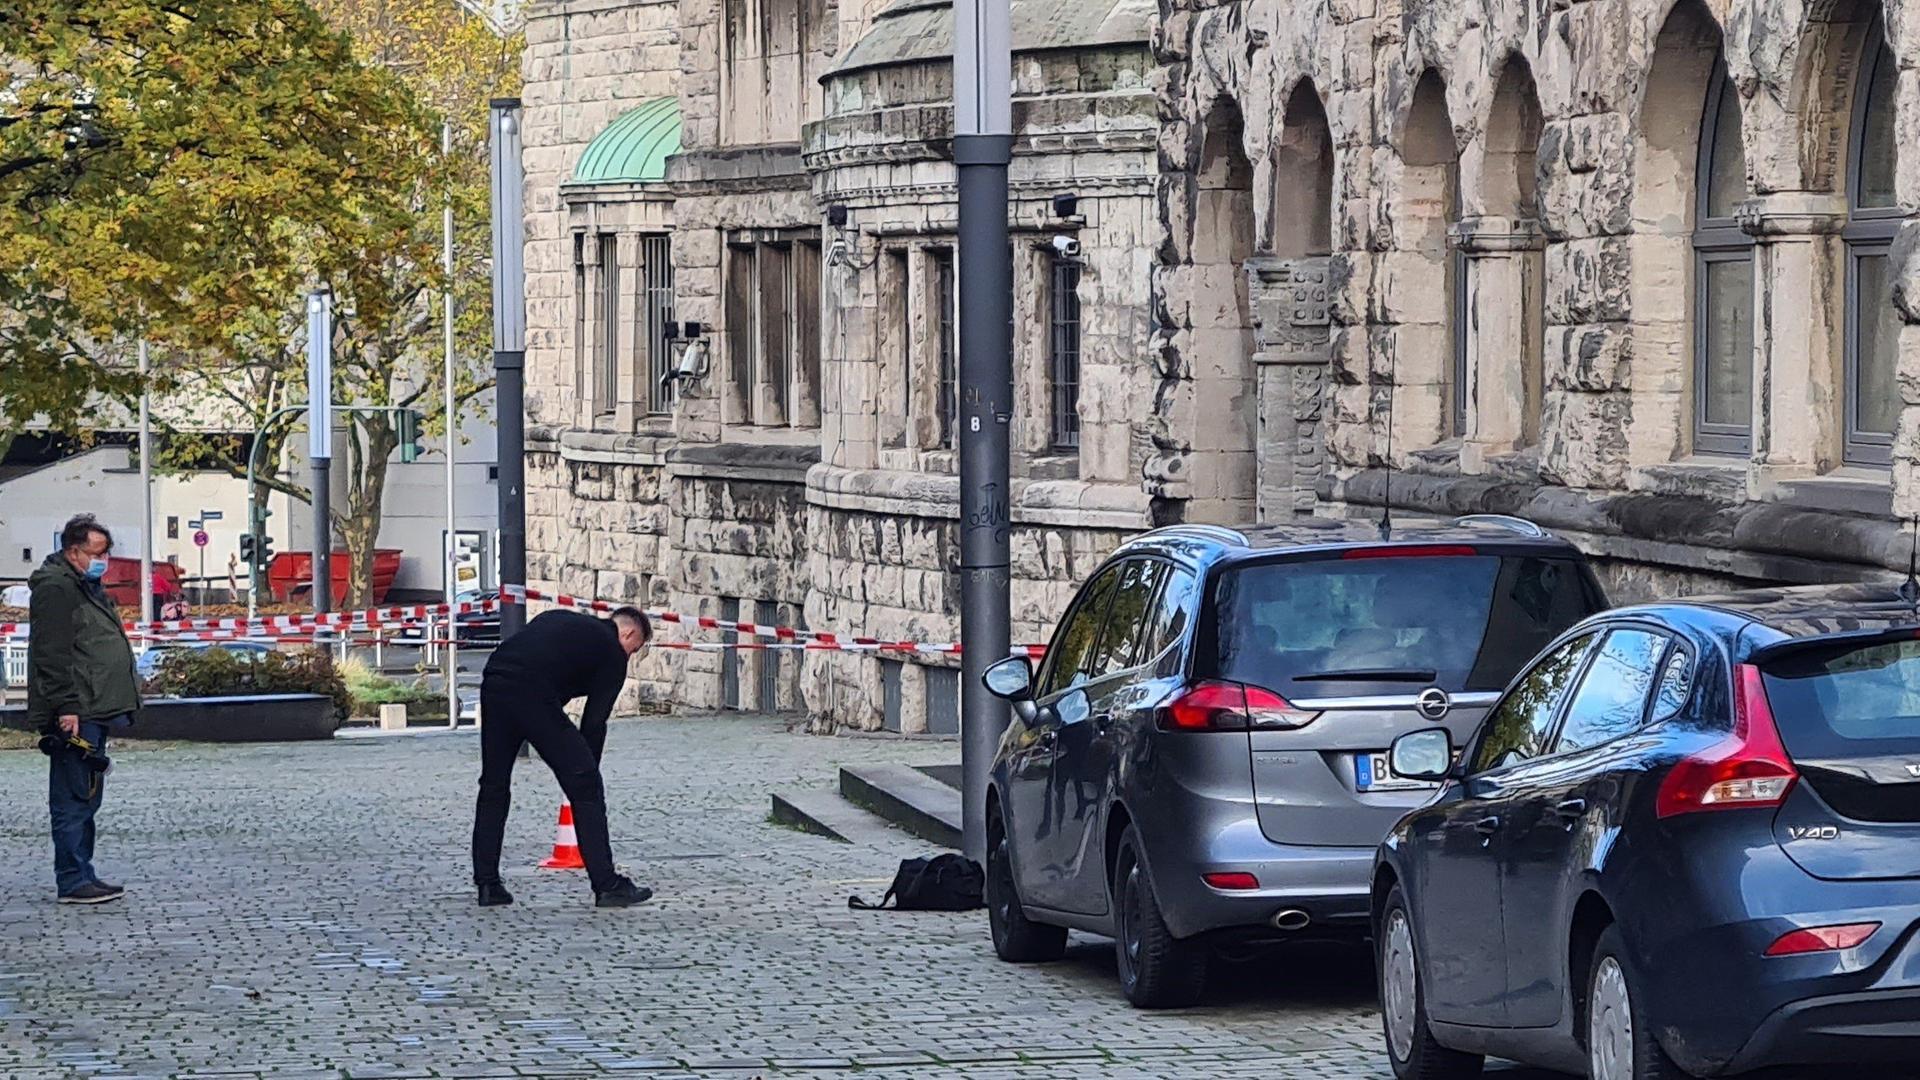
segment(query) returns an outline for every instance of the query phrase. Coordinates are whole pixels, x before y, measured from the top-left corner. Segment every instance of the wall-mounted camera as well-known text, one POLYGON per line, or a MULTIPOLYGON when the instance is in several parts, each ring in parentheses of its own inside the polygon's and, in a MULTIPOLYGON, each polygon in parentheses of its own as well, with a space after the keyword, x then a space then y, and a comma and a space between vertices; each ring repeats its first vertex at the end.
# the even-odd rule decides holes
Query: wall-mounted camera
POLYGON ((1077 259, 1081 254, 1081 242, 1075 237, 1064 235, 1054 235, 1051 240, 1051 246, 1056 255, 1062 258, 1077 259))
POLYGON ((669 346, 676 355, 675 363, 661 378, 661 385, 666 386, 677 380, 698 380, 706 375, 710 365, 710 350, 705 337, 707 328, 697 322, 688 321, 681 323, 669 323, 666 328, 669 346))

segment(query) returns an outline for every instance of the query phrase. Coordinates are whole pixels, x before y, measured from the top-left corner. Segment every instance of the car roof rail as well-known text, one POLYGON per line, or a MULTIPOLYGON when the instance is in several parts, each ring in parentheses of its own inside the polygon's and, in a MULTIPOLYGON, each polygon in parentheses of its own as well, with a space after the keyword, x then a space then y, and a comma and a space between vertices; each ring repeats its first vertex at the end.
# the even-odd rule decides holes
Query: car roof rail
POLYGON ((1248 541, 1244 533, 1226 526, 1198 523, 1182 523, 1155 530, 1163 535, 1173 535, 1186 534, 1206 536, 1229 543, 1246 546, 1248 541))
POLYGON ((1486 524, 1500 527, 1521 535, 1536 538, 1544 538, 1552 535, 1549 531, 1531 521, 1516 516, 1500 514, 1473 514, 1454 518, 1451 524, 1458 525, 1486 524))

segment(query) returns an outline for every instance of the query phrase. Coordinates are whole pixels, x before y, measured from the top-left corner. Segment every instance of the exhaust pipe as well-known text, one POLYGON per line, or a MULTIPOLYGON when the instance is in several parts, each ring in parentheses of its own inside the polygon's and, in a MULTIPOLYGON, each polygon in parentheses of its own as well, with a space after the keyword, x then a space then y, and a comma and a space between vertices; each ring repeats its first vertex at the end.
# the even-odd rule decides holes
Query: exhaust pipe
POLYGON ((1306 912, 1299 909, 1284 909, 1273 916, 1270 923, 1277 929, 1285 931, 1297 931, 1305 928, 1311 923, 1311 916, 1306 912))

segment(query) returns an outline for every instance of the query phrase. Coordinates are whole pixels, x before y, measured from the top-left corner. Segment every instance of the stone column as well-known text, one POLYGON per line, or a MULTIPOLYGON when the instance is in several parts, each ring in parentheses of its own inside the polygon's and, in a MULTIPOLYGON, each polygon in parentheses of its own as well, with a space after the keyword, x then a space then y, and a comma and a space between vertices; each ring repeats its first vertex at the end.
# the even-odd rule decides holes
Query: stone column
POLYGON ((1840 464, 1844 429, 1843 320, 1844 269, 1836 235, 1847 220, 1844 197, 1818 193, 1788 192, 1760 196, 1741 203, 1737 216, 1742 229, 1754 238, 1754 345, 1752 447, 1748 488, 1758 493, 1779 480, 1818 475, 1840 464))
POLYGON ((1536 221, 1492 216, 1472 216, 1456 222, 1451 231, 1466 261, 1466 326, 1455 331, 1465 336, 1466 384, 1455 391, 1466 394, 1466 423, 1460 458, 1463 472, 1486 472, 1488 458, 1539 442, 1543 379, 1542 334, 1543 242, 1536 221))
POLYGON ((1257 256, 1247 261, 1255 331, 1254 361, 1258 400, 1258 428, 1255 442, 1257 479, 1257 516, 1263 523, 1313 511, 1317 484, 1325 459, 1321 421, 1327 372, 1331 357, 1330 278, 1331 258, 1323 256, 1291 260, 1257 256))

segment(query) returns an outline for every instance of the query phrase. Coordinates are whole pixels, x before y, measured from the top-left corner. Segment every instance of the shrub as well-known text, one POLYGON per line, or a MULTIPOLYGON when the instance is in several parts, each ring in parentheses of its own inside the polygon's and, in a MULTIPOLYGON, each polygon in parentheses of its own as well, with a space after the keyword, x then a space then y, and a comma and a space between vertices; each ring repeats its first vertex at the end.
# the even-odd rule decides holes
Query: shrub
POLYGON ((313 648, 290 652, 239 652, 218 647, 176 650, 164 657, 144 689, 150 694, 185 697, 223 697, 261 694, 314 693, 329 696, 340 716, 349 716, 353 700, 327 649, 313 648))
POLYGON ((350 658, 336 665, 351 698, 351 716, 364 716, 376 713, 382 704, 427 704, 443 701, 442 695, 418 683, 404 683, 381 675, 356 658, 350 658))

